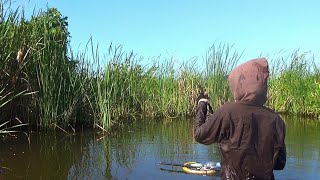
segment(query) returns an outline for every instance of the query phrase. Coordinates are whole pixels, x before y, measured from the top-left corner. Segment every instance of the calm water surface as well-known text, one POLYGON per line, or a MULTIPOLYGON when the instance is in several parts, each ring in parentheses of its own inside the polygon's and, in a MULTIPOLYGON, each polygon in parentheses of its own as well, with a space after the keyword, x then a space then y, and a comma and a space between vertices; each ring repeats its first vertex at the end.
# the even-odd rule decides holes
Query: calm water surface
MULTIPOLYGON (((204 163, 210 161, 220 161, 217 145, 204 146, 193 141, 192 134, 192 121, 184 119, 160 120, 159 121, 153 120, 138 121, 126 126, 123 130, 112 135, 104 136, 96 132, 85 132, 70 136, 63 133, 41 133, 35 132, 31 133, 27 136, 23 134, 0 141, 0 179, 122 179, 181 179, 185 180, 190 179, 220 179, 219 175, 211 176, 192 175, 181 172, 181 168, 161 165, 157 162, 165 162, 182 163, 190 161, 195 161, 204 163)), ((284 171, 275 171, 276 179, 320 179, 320 125, 319 120, 311 120, 294 117, 283 117, 287 124, 287 134, 286 139, 288 158, 287 164, 284 171)))

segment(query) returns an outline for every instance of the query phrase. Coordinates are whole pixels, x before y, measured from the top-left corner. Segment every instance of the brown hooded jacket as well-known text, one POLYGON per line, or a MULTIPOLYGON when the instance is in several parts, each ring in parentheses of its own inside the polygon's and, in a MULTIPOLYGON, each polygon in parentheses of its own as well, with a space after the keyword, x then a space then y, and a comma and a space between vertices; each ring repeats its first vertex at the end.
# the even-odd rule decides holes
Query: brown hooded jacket
POLYGON ((285 134, 285 124, 279 115, 272 110, 263 106, 267 99, 267 80, 269 76, 268 65, 267 60, 263 58, 261 59, 254 59, 242 64, 233 70, 228 76, 229 86, 235 101, 226 103, 218 109, 206 120, 207 110, 207 105, 205 101, 198 103, 195 121, 195 140, 200 143, 208 145, 214 143, 219 143, 221 155, 222 168, 221 179, 274 179, 273 170, 281 170, 285 167, 286 159, 285 134))

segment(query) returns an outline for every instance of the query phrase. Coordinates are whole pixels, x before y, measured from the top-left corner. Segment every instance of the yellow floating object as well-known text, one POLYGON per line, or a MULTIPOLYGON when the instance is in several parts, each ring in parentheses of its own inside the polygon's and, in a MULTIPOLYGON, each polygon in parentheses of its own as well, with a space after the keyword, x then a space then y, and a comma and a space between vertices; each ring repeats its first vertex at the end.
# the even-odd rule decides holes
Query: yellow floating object
POLYGON ((193 169, 192 164, 199 164, 196 162, 186 162, 185 164, 184 162, 184 167, 182 169, 184 172, 192 174, 205 175, 213 175, 217 172, 214 170, 210 169, 206 169, 202 167, 200 168, 194 168, 193 169))

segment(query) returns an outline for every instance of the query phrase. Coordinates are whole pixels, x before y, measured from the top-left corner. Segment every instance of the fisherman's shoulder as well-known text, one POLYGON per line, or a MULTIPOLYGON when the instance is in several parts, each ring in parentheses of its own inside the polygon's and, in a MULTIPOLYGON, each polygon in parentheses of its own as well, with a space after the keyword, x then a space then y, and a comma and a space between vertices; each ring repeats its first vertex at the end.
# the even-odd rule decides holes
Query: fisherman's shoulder
POLYGON ((227 109, 232 108, 230 109, 237 107, 241 106, 242 105, 234 101, 229 101, 231 102, 227 102, 223 104, 220 108, 227 109))
POLYGON ((272 119, 276 122, 284 125, 285 123, 280 114, 278 113, 274 110, 268 107, 264 107, 266 112, 269 114, 270 119, 272 119))
POLYGON ((234 111, 234 110, 239 108, 239 104, 238 104, 233 101, 229 102, 226 102, 217 109, 217 111, 234 111))
POLYGON ((279 113, 278 113, 274 110, 268 107, 264 106, 263 105, 263 110, 267 112, 265 113, 268 113, 276 117, 277 117, 281 118, 280 117, 279 113))

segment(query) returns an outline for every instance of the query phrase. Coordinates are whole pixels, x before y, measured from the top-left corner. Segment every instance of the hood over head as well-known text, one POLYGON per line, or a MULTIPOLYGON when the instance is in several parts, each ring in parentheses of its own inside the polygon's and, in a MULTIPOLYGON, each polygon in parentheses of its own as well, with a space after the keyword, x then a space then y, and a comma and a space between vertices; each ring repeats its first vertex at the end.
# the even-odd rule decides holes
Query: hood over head
POLYGON ((239 101, 249 101, 253 103, 258 105, 262 105, 266 102, 267 98, 267 82, 269 75, 268 61, 264 58, 258 59, 253 59, 246 62, 240 65, 230 72, 228 76, 228 80, 230 89, 234 98, 234 100, 239 101))

